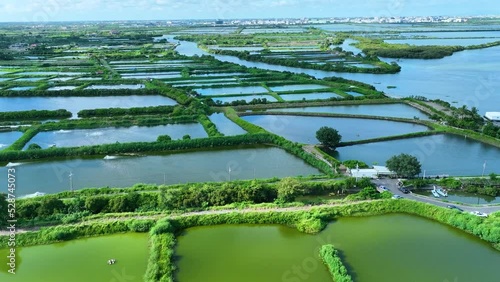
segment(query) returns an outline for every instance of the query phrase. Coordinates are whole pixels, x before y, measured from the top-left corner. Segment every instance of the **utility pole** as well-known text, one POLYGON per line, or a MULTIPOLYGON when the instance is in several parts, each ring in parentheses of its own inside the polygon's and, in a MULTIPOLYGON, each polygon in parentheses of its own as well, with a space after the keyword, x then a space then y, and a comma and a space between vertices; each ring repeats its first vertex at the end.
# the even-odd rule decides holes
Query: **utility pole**
POLYGON ((357 162, 356 167, 357 172, 356 175, 356 183, 358 181, 359 173, 359 165, 357 162))
POLYGON ((70 191, 73 192, 73 175, 72 170, 69 175, 70 187, 70 191))

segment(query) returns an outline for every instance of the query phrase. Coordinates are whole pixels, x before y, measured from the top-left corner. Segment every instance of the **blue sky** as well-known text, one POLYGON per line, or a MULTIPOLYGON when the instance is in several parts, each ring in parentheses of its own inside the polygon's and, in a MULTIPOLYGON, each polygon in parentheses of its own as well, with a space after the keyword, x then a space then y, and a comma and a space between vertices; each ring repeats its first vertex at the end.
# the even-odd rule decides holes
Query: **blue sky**
POLYGON ((225 19, 241 18, 332 17, 349 17, 362 16, 367 17, 398 16, 441 15, 500 15, 500 1, 496 0, 355 0, 253 0, 249 1, 241 0, 0 0, 0 22, 19 21, 68 21, 91 20, 143 20, 210 19, 216 18, 225 19))

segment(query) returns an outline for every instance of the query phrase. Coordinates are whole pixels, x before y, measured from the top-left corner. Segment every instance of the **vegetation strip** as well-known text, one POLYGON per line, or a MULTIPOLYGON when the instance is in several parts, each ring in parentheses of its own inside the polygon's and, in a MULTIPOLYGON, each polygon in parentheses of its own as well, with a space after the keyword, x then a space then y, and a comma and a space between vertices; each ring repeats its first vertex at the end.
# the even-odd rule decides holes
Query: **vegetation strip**
POLYGON ((353 280, 349 274, 340 257, 338 250, 335 249, 333 245, 328 244, 321 246, 320 251, 320 257, 327 267, 332 277, 334 282, 353 282, 353 280))
POLYGON ((63 119, 68 118, 72 116, 71 112, 63 109, 57 110, 34 110, 26 111, 4 112, 0 112, 0 121, 21 121, 29 120, 52 119, 63 119))
MULTIPOLYGON (((165 217, 172 223, 175 235, 189 227, 228 224, 280 224, 294 227, 305 233, 317 233, 324 229, 329 221, 339 217, 352 216, 370 216, 391 213, 402 213, 420 216, 446 224, 472 234, 490 243, 500 251, 500 232, 496 222, 500 214, 492 214, 487 218, 478 217, 474 215, 419 202, 407 200, 397 200, 388 199, 383 200, 327 205, 281 208, 258 210, 251 209, 195 212, 177 215, 170 215, 165 217)), ((133 231, 133 223, 137 216, 131 213, 129 217, 107 220, 100 220, 70 225, 42 228, 38 231, 32 231, 18 234, 17 239, 20 246, 27 246, 45 244, 85 237, 133 231)), ((0 247, 5 248, 8 243, 8 236, 0 236, 0 247)), ((157 220, 162 215, 140 216, 142 220, 157 220)))

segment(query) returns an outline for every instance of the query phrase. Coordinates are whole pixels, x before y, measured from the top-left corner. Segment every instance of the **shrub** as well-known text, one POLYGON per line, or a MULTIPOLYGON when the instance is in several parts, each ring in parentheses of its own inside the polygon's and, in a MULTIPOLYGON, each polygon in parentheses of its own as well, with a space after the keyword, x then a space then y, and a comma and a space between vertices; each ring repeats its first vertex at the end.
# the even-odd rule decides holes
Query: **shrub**
POLYGON ((135 219, 131 221, 128 224, 129 229, 134 232, 140 232, 142 233, 150 231, 153 226, 155 222, 152 220, 143 220, 135 219))

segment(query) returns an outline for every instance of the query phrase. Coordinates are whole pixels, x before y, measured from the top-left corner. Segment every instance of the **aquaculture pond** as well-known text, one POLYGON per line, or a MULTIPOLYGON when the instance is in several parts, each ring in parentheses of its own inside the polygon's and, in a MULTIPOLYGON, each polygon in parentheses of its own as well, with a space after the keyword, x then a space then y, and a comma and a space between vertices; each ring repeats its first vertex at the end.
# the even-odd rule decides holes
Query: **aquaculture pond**
POLYGON ((36 75, 42 75, 49 76, 53 75, 70 76, 76 76, 86 74, 82 72, 62 72, 48 71, 46 72, 24 72, 16 73, 16 75, 23 75, 27 76, 36 75))
POLYGON ((102 78, 98 77, 84 77, 76 79, 78 81, 93 81, 102 80, 102 78))
POLYGON ((78 87, 74 86, 57 86, 55 87, 51 87, 46 90, 49 91, 53 91, 68 90, 72 90, 78 87))
POLYGON ((238 135, 242 134, 246 134, 247 132, 239 126, 230 120, 222 113, 215 113, 211 115, 210 114, 209 118, 216 126, 219 132, 220 132, 226 136, 238 135))
POLYGON ((336 98, 343 98, 343 97, 337 94, 328 92, 314 92, 316 93, 295 94, 280 94, 281 98, 286 101, 290 101, 309 100, 325 99, 336 98))
POLYGON ((486 175, 493 173, 500 173, 500 149, 496 147, 473 140, 464 138, 463 136, 447 135, 434 135, 431 136, 366 144, 338 148, 334 156, 340 160, 350 160, 352 159, 361 160, 368 164, 372 164, 376 163, 383 165, 391 156, 403 153, 411 154, 417 157, 422 165, 422 173, 424 169, 427 176, 444 174, 465 176, 470 175, 478 176, 482 174, 484 162, 487 162, 483 173, 486 175))
POLYGON ((341 218, 328 225, 326 229, 317 235, 307 235, 288 227, 273 225, 222 225, 190 228, 178 238, 177 254, 179 271, 177 277, 180 282, 199 281, 234 281, 249 282, 302 281, 331 282, 332 278, 318 256, 320 245, 332 244, 341 252, 341 256, 354 281, 386 282, 415 281, 468 281, 497 282, 500 262, 500 253, 485 242, 464 232, 427 219, 409 215, 393 214, 381 216, 354 218, 341 218))
POLYGON ((120 85, 92 85, 84 89, 141 89, 146 87, 142 84, 128 85, 122 84, 118 84, 120 85))
POLYGON ((8 90, 17 91, 25 91, 34 89, 37 87, 31 86, 21 86, 19 87, 13 87, 8 89, 8 90))
MULTIPOLYGON (((287 153, 282 149, 271 147, 254 147, 250 148, 196 151, 170 154, 143 156, 112 156, 84 159, 64 159, 39 162, 13 163, 9 165, 16 165, 18 189, 16 191, 17 195, 21 196, 37 192, 48 193, 55 193, 70 189, 70 173, 72 173, 72 182, 74 189, 97 187, 131 187, 137 183, 172 184, 191 182, 222 181, 241 179, 265 178, 320 174, 317 169, 307 164, 301 159, 287 153)), ((7 167, 0 167, 0 181, 7 182, 7 167)))
POLYGON ((201 85, 206 84, 214 84, 226 82, 234 83, 238 83, 236 78, 217 78, 215 79, 198 79, 194 80, 190 79, 186 80, 173 80, 165 81, 165 83, 172 84, 181 84, 179 83, 186 84, 190 83, 195 85, 197 84, 201 85))
POLYGON ((211 87, 217 85, 237 85, 239 84, 235 81, 227 81, 225 82, 194 82, 182 84, 174 84, 171 86, 176 87, 188 87, 186 86, 193 87, 201 87, 199 86, 206 87, 211 87))
POLYGON ((116 143, 139 142, 154 142, 159 135, 168 135, 174 140, 181 139, 186 134, 191 136, 191 138, 203 138, 208 136, 201 124, 197 123, 189 124, 173 124, 149 127, 143 126, 124 127, 114 128, 85 129, 77 130, 65 130, 42 132, 39 133, 27 143, 25 150, 30 144, 35 143, 39 145, 43 148, 47 148, 52 146, 59 147, 72 147, 87 146, 116 143))
POLYGON ((244 76, 249 74, 239 72, 225 73, 221 73, 213 72, 211 73, 195 73, 190 75, 190 77, 211 77, 228 76, 244 76))
POLYGON ((180 73, 164 74, 158 74, 153 73, 149 74, 136 74, 138 75, 130 74, 121 74, 122 78, 125 79, 148 79, 152 78, 157 79, 162 79, 179 78, 181 77, 180 73))
POLYGON ((265 99, 270 102, 276 102, 277 100, 273 96, 267 95, 246 95, 244 96, 238 96, 224 97, 220 97, 212 98, 212 100, 216 102, 219 101, 222 103, 230 103, 234 101, 238 101, 243 100, 247 102, 247 103, 250 102, 255 99, 265 99))
POLYGON ((321 113, 333 113, 344 114, 359 115, 382 116, 402 118, 408 118, 412 119, 416 117, 420 119, 428 119, 427 115, 417 109, 405 104, 372 104, 368 105, 349 105, 327 106, 311 107, 289 108, 284 108, 270 109, 266 111, 291 112, 298 112, 321 113))
POLYGON ((357 92, 351 91, 344 91, 345 93, 354 97, 360 97, 365 95, 362 94, 357 92))
MULTIPOLYGON (((149 253, 148 242, 148 235, 143 233, 130 233, 124 234, 82 239, 48 245, 25 247, 16 247, 17 266, 15 275, 8 273, 8 266, 3 262, 0 267, 0 281, 39 282, 65 282, 69 281, 82 282, 92 281, 97 282, 124 281, 125 277, 129 281, 142 281, 146 270, 149 253), (113 257, 117 262, 113 265, 108 265, 107 261, 113 257)), ((1 248, 0 254, 5 259, 8 254, 7 250, 1 248)))
MULTIPOLYGON (((500 46, 483 49, 463 51, 441 59, 433 60, 401 59, 397 62, 402 68, 400 73, 394 74, 341 73, 282 66, 242 60, 232 56, 211 55, 219 60, 234 63, 248 67, 254 67, 267 70, 286 71, 294 73, 304 73, 319 78, 337 76, 376 85, 377 89, 385 92, 392 96, 405 97, 416 94, 414 89, 418 89, 418 95, 433 99, 441 99, 452 103, 456 106, 466 105, 470 107, 475 106, 481 114, 488 111, 497 111, 500 103, 500 97, 493 89, 500 89, 500 80, 495 78, 500 76, 500 70, 496 62, 500 61, 500 46), (388 90, 387 86, 397 86, 388 90)), ((210 55, 198 48, 195 43, 184 41, 175 41, 181 43, 176 49, 179 53, 190 56, 195 55, 210 55)), ((330 25, 331 28, 359 28, 368 30, 394 28, 389 26, 359 25, 340 25, 330 25)), ((406 25, 401 25, 405 30, 413 27, 406 25)), ((329 27, 321 24, 318 28, 329 28, 329 27)), ((390 59, 386 61, 395 61, 395 59, 390 59)), ((423 27, 419 25, 415 27, 423 27)))
POLYGON ((13 143, 23 135, 23 133, 18 131, 13 131, 1 132, 0 130, 0 150, 2 150, 13 143))
POLYGON ((177 103, 173 100, 167 97, 161 96, 146 96, 133 95, 129 96, 110 96, 88 97, 0 97, 0 108, 4 111, 16 111, 39 110, 50 110, 65 109, 73 113, 75 117, 77 112, 84 109, 117 108, 123 108, 142 107, 166 105, 176 105, 177 103))
POLYGON ((260 46, 261 47, 256 46, 258 47, 252 46, 254 47, 230 47, 212 46, 207 46, 211 49, 220 50, 224 50, 241 51, 260 51, 264 50, 264 47, 260 46))
POLYGON ((74 77, 56 77, 58 78, 53 78, 48 81, 54 81, 63 82, 68 81, 76 78, 74 77))
POLYGON ((202 95, 212 96, 215 95, 221 95, 242 94, 267 93, 269 92, 264 88, 265 87, 260 86, 248 86, 244 87, 234 87, 212 88, 198 88, 194 89, 194 90, 202 95))
POLYGON ((270 87, 272 91, 277 92, 287 92, 303 90, 308 90, 319 89, 328 88, 328 86, 321 85, 307 84, 301 84, 299 85, 290 85, 276 86, 272 86, 270 87))
POLYGON ((351 141, 369 139, 387 136, 398 135, 416 132, 426 131, 429 129, 422 125, 382 120, 347 118, 317 117, 304 116, 270 115, 254 115, 250 116, 244 116, 243 119, 256 125, 260 126, 269 131, 284 137, 289 140, 296 142, 311 144, 316 144, 320 142, 316 139, 316 132, 320 127, 327 126, 337 129, 342 136, 342 141, 351 141))
POLYGON ((34 77, 32 78, 19 78, 14 81, 16 82, 35 82, 47 79, 46 77, 34 77))

